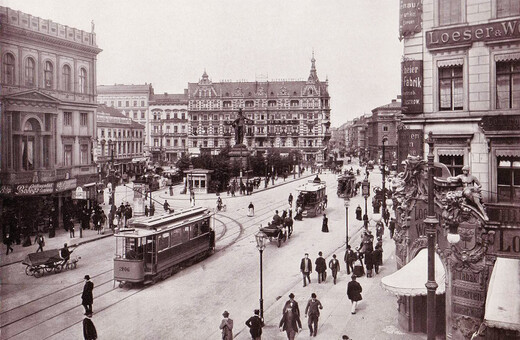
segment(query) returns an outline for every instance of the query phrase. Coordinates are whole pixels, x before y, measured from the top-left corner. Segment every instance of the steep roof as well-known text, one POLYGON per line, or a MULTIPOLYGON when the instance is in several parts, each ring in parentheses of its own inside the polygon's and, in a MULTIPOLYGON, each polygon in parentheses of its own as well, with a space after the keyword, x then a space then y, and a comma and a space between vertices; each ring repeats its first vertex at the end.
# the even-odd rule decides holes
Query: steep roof
POLYGON ((400 101, 392 100, 392 102, 388 104, 377 107, 371 111, 374 113, 375 111, 384 110, 398 110, 402 109, 402 106, 400 101))
POLYGON ((97 116, 96 118, 98 127, 124 127, 129 128, 144 129, 145 126, 132 120, 132 119, 121 113, 121 111, 115 108, 107 106, 104 104, 98 104, 97 112, 97 116))

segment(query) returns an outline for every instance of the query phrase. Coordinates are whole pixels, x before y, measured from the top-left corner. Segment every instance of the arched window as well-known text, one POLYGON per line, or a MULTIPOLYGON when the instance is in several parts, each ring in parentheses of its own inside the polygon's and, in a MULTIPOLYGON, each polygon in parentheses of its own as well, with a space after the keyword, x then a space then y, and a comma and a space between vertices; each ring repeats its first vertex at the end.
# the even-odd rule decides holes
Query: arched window
POLYGON ((45 63, 44 70, 44 87, 49 89, 53 87, 53 65, 50 61, 46 61, 45 63))
POLYGON ((4 83, 7 84, 13 85, 15 81, 14 71, 15 69, 14 57, 12 54, 8 53, 4 55, 3 65, 4 83))
POLYGON ((71 69, 68 65, 64 65, 62 71, 62 78, 63 90, 66 91, 72 91, 71 73, 71 69))
POLYGON ((84 94, 87 93, 87 73, 85 69, 83 68, 80 69, 79 82, 79 92, 84 94))
POLYGON ((34 86, 35 84, 35 62, 33 58, 30 57, 26 59, 25 66, 25 85, 28 86, 34 86))

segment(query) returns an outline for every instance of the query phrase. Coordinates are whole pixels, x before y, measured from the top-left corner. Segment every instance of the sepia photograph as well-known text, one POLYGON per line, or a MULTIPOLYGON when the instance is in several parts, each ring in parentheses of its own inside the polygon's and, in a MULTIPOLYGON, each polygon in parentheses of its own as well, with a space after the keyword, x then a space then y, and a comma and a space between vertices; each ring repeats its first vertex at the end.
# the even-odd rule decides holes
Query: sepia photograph
POLYGON ((327 340, 520 340, 520 0, 285 0, 151 0, 0 0, 0 340, 124 339, 155 340, 288 340, 313 338, 327 340))

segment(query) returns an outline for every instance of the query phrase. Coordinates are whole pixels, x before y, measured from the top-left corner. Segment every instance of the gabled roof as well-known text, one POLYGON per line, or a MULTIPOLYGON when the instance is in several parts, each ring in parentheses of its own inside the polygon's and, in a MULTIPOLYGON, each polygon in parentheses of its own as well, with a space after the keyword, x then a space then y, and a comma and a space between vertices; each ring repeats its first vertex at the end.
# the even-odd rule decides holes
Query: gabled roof
POLYGON ((62 102, 58 99, 52 96, 39 91, 31 89, 26 91, 16 93, 8 95, 7 95, 3 98, 10 99, 19 100, 32 101, 47 102, 47 103, 51 102, 57 104, 61 103, 62 102))

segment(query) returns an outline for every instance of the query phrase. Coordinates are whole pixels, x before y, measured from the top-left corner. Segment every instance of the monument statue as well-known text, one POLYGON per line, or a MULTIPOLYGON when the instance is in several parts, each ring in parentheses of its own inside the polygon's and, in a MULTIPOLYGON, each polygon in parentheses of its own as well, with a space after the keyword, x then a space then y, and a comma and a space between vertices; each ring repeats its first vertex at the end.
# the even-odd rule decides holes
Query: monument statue
POLYGON ((488 220, 488 217, 486 213, 485 209, 481 203, 481 184, 476 176, 469 174, 470 170, 469 166, 465 166, 461 169, 463 173, 457 176, 453 177, 448 177, 448 181, 452 183, 459 183, 463 186, 462 194, 465 198, 481 212, 485 220, 488 220))
POLYGON ((238 112, 238 116, 231 124, 231 125, 235 130, 235 145, 238 145, 243 144, 244 132, 246 120, 254 123, 254 121, 248 118, 243 116, 242 108, 240 108, 238 112))

